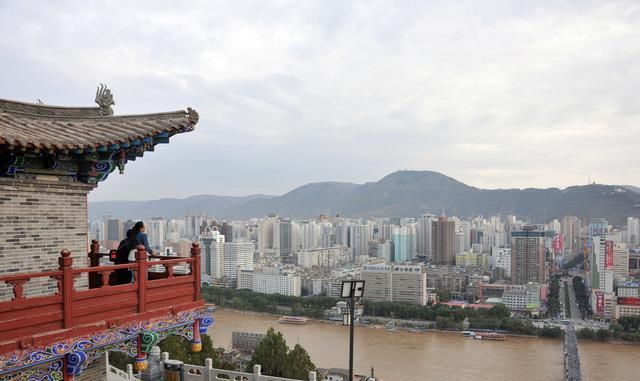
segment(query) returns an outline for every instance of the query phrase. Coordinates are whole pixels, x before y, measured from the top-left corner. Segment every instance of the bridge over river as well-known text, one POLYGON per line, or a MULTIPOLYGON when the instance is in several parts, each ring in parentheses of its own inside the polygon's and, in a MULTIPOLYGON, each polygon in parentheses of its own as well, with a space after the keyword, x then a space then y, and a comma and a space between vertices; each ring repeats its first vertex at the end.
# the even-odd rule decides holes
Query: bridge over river
POLYGON ((564 358, 565 380, 568 381, 582 381, 580 366, 580 361, 575 330, 573 323, 565 327, 564 342, 564 358))

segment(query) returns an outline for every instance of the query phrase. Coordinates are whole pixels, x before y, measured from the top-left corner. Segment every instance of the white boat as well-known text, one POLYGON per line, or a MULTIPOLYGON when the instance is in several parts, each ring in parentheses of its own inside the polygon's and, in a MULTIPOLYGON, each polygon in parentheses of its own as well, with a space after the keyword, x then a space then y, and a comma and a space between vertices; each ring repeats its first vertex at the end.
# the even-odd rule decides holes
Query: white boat
POLYGON ((471 331, 462 331, 463 336, 465 337, 469 337, 474 338, 476 336, 475 332, 471 331))

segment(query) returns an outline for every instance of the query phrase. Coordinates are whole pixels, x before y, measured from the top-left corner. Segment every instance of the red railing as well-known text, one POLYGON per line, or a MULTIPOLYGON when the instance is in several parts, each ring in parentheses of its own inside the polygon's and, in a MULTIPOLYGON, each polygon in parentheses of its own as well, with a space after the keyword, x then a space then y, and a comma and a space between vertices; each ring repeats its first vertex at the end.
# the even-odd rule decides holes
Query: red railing
POLYGON ((0 353, 36 345, 47 345, 52 338, 68 337, 138 320, 148 319, 172 313, 200 308, 204 305, 200 295, 200 247, 194 242, 190 257, 182 257, 150 262, 143 246, 137 246, 136 262, 127 264, 81 268, 73 268, 73 259, 68 251, 63 250, 59 259, 59 269, 55 271, 4 276, 0 276, 0 280, 13 288, 13 300, 0 302, 0 353), (24 286, 28 281, 38 278, 52 278, 58 281, 57 293, 52 295, 25 297, 24 286), (122 270, 134 272, 134 282, 125 284, 114 284, 114 277, 110 275, 122 270), (74 280, 83 274, 89 274, 90 287, 86 289, 75 289, 74 280), (177 265, 188 266, 188 270, 179 275, 174 270, 177 265), (163 273, 148 271, 157 264, 165 268, 163 273))

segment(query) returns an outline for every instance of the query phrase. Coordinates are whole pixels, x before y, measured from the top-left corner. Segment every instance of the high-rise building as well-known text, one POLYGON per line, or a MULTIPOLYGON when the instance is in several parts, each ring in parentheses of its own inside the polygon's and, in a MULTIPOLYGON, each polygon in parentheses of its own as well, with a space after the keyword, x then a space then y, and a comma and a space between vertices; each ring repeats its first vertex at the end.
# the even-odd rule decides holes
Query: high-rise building
POLYGON ((355 261, 356 258, 360 256, 368 256, 368 251, 370 235, 369 225, 362 224, 349 225, 349 246, 352 250, 352 259, 355 261))
POLYGON ((627 245, 623 243, 616 243, 613 247, 614 267, 613 271, 614 273, 614 277, 617 277, 619 279, 624 279, 628 277, 629 273, 629 251, 627 245))
POLYGON ((511 247, 492 247, 491 251, 491 255, 490 264, 494 269, 499 268, 504 270, 504 276, 507 278, 511 278, 511 247))
POLYGON ((608 223, 606 219, 602 218, 592 218, 589 224, 588 230, 590 238, 598 236, 605 236, 608 231, 608 223))
POLYGON ((379 243, 378 246, 378 252, 377 257, 382 259, 387 263, 395 261, 394 256, 394 246, 392 241, 388 240, 387 240, 383 243, 379 243))
POLYGON ((442 265, 455 264, 455 250, 456 244, 455 225, 455 221, 446 219, 448 218, 444 215, 432 222, 432 247, 433 263, 442 265))
POLYGON ((258 245, 258 251, 260 255, 264 255, 267 249, 272 249, 274 246, 274 226, 277 221, 275 217, 269 217, 259 221, 258 226, 258 233, 257 237, 258 245))
POLYGON ((202 248, 201 259, 202 264, 201 265, 202 281, 221 278, 224 274, 224 235, 220 234, 215 226, 212 230, 212 228, 207 226, 199 239, 202 248))
POLYGON ((293 238, 293 228, 291 220, 278 220, 274 225, 274 248, 276 249, 276 253, 282 258, 291 256, 293 252, 292 250, 293 238))
POLYGON ((403 226, 394 226, 392 229, 392 238, 394 250, 394 262, 402 262, 410 260, 415 257, 416 249, 416 242, 415 225, 405 225, 403 226))
POLYGON ((562 219, 561 228, 563 236, 563 241, 565 254, 573 256, 579 253, 579 243, 580 237, 581 223, 579 218, 574 216, 567 216, 562 219))
POLYGON ((628 217, 627 220, 627 243, 634 247, 640 244, 640 218, 628 217))
POLYGON ((236 280, 238 268, 243 269, 253 269, 254 265, 254 251, 255 247, 253 242, 226 242, 225 238, 224 249, 224 276, 236 280))
POLYGON ((221 234, 225 235, 225 243, 228 243, 233 241, 233 226, 227 223, 228 222, 223 222, 219 229, 221 234))
POLYGON ((207 217, 203 215, 192 215, 188 214, 185 218, 185 234, 188 239, 194 239, 205 231, 200 229, 207 224, 205 224, 207 217))
POLYGON ((106 239, 109 241, 119 241, 123 239, 122 228, 122 224, 120 219, 115 219, 111 218, 106 221, 106 239))
POLYGON ((591 270, 591 287, 599 290, 605 293, 609 293, 613 292, 614 258, 614 252, 613 248, 614 244, 612 241, 606 240, 604 236, 593 236, 592 241, 591 270))
POLYGON ((545 264, 545 231, 539 230, 534 226, 530 226, 524 225, 521 231, 513 231, 511 234, 512 241, 511 248, 511 275, 513 284, 525 284, 529 282, 536 282, 542 284, 546 283, 545 264))
POLYGON ((154 250, 162 250, 166 236, 166 232, 165 228, 167 223, 161 218, 154 218, 148 222, 146 228, 146 232, 148 236, 149 246, 154 250))
POLYGON ((430 259, 432 256, 432 221, 434 221, 436 217, 430 214, 425 214, 420 217, 417 222, 416 227, 416 245, 417 255, 423 257, 430 259))

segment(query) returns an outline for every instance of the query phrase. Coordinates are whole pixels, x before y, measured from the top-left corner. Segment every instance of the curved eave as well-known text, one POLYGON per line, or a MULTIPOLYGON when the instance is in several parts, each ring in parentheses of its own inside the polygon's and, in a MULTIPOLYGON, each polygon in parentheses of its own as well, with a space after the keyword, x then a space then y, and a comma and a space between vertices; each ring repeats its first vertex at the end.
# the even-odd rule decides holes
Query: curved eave
POLYGON ((165 113, 117 116, 93 116, 77 117, 25 114, 13 111, 0 110, 0 145, 4 145, 10 149, 44 151, 76 151, 76 153, 113 150, 118 149, 122 146, 127 147, 139 145, 143 142, 149 144, 168 143, 168 138, 179 133, 188 132, 193 130, 198 121, 198 116, 196 111, 188 107, 188 111, 178 111, 165 113))

